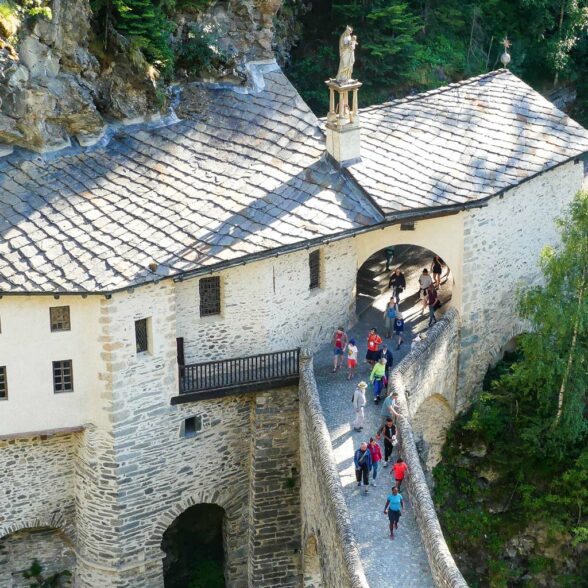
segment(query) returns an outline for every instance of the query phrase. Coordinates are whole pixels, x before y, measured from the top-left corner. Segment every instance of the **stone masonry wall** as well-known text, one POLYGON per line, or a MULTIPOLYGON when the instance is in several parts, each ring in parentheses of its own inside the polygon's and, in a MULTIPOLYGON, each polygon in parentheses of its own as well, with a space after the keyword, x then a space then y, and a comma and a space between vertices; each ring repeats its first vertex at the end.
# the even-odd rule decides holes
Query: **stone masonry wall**
POLYGON ((233 268, 221 273, 222 303, 222 315, 202 318, 199 312, 199 278, 177 283, 177 329, 179 337, 184 337, 186 362, 191 363, 202 361, 251 355, 302 346, 314 348, 328 340, 339 323, 346 325, 353 321, 355 309, 356 254, 353 239, 321 246, 322 271, 320 288, 309 289, 308 251, 298 252, 233 268))
MULTIPOLYGON (((427 398, 443 392, 442 382, 454 387, 457 355, 456 350, 459 346, 458 327, 459 317, 456 310, 450 309, 427 333, 427 339, 405 357, 392 373, 391 382, 392 389, 398 393, 403 412, 397 419, 401 443, 401 452, 410 472, 408 482, 411 501, 433 575, 437 586, 449 588, 467 588, 467 584, 456 565, 445 540, 440 526, 412 431, 410 416, 416 413, 420 404, 427 402, 427 398), (439 364, 438 357, 443 359, 439 364)), ((449 392, 449 398, 453 397, 453 392, 449 392)))
POLYGON ((320 564, 320 581, 312 557, 309 562, 313 569, 305 570, 306 586, 332 588, 369 588, 364 572, 336 466, 330 438, 320 403, 312 366, 312 358, 305 352, 301 362, 300 397, 300 442, 301 476, 302 538, 304 546, 310 543, 317 553, 320 564))
POLYGON ((545 245, 559 243, 559 237, 554 222, 562 213, 577 191, 581 189, 583 178, 583 166, 572 161, 526 182, 498 197, 491 199, 486 207, 465 211, 464 236, 461 348, 458 411, 465 406, 479 387, 489 365, 494 365, 502 356, 503 346, 514 336, 523 330, 524 326, 516 316, 516 287, 535 284, 542 278, 538 263, 540 252, 545 245))

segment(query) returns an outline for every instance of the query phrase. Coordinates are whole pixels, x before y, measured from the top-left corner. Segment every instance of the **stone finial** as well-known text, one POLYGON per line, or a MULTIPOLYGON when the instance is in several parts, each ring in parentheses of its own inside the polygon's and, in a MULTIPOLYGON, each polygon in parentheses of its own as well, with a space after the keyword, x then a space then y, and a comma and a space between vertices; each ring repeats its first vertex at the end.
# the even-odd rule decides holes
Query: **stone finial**
POLYGON ((509 41, 507 37, 505 37, 502 42, 503 48, 504 46, 504 51, 500 58, 501 62, 506 69, 511 60, 511 57, 507 50, 511 47, 511 42, 509 41))

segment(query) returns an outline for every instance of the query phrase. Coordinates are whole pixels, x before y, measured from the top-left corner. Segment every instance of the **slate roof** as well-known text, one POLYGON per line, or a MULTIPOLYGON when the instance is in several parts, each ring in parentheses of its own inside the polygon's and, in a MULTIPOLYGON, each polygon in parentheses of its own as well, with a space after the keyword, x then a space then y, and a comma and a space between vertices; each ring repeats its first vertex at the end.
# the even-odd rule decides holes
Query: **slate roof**
POLYGON ((377 223, 383 218, 362 192, 327 159, 318 121, 280 71, 265 74, 265 90, 242 95, 231 90, 196 87, 185 92, 181 114, 183 121, 163 128, 119 133, 106 146, 45 157, 17 153, 0 159, 0 290, 5 292, 108 291, 144 282, 155 277, 146 267, 154 259, 159 265, 158 276, 168 276, 377 223))
POLYGON ((486 198, 520 183, 530 177, 588 151, 588 132, 508 70, 500 70, 412 97, 359 110, 362 132, 361 161, 349 168, 352 175, 386 214, 443 206, 463 204, 486 198))

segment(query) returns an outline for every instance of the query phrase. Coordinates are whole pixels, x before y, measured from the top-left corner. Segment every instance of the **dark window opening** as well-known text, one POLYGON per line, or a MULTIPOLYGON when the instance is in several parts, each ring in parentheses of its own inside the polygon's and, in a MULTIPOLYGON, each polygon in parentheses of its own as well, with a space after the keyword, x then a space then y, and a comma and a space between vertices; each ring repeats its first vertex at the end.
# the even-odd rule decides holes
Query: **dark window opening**
POLYGON ((59 307, 50 307, 50 323, 52 332, 57 331, 69 331, 71 327, 70 324, 70 306, 61 306, 59 307))
POLYGON ((320 264, 321 260, 320 255, 320 250, 317 250, 310 253, 309 258, 310 284, 310 289, 319 288, 320 286, 321 269, 320 264))
POLYGON ((54 393, 73 392, 73 375, 72 360, 53 361, 53 375, 54 393))
POLYGON ((414 231, 415 229, 415 223, 401 223, 400 228, 401 231, 414 231))
POLYGON ((137 353, 145 352, 149 350, 148 325, 148 319, 142 319, 135 321, 136 350, 137 353))
POLYGON ((184 437, 194 437, 202 428, 202 416, 194 416, 185 419, 184 424, 184 437))
POLYGON ((209 316, 221 314, 221 293, 220 276, 201 278, 199 283, 200 303, 200 316, 209 316))
POLYGON ((5 400, 8 396, 7 385, 7 381, 6 366, 0 366, 0 400, 5 400))

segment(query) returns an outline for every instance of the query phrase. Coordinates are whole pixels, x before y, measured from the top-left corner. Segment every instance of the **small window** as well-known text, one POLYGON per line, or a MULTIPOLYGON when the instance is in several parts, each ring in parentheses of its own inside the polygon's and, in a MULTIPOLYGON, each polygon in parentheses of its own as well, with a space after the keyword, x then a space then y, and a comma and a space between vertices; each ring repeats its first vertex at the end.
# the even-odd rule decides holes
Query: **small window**
POLYGON ((148 322, 147 318, 135 321, 136 348, 136 352, 139 353, 145 352, 149 350, 148 322))
POLYGON ((183 437, 194 437, 202 428, 202 420, 201 416, 193 416, 185 419, 183 427, 183 437))
POLYGON ((6 366, 0 366, 0 400, 5 400, 8 398, 7 381, 6 366))
POLYGON ((401 223, 400 228, 401 231, 414 231, 415 229, 415 223, 407 222, 409 223, 401 223))
POLYGON ((310 253, 309 258, 310 284, 310 289, 320 288, 321 270, 321 263, 320 250, 317 250, 310 253))
POLYGON ((50 307, 50 323, 52 332, 59 331, 70 331, 70 306, 61 306, 59 307, 50 307))
POLYGON ((216 315, 220 314, 221 310, 221 297, 220 276, 201 278, 199 282, 200 306, 200 317, 216 315))
POLYGON ((72 360, 53 361, 53 373, 54 393, 73 392, 73 377, 72 360))

